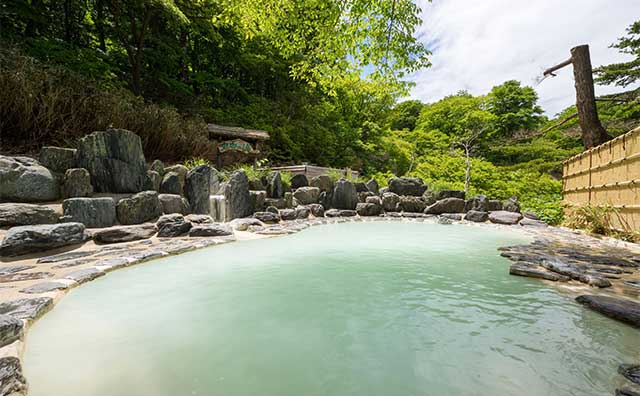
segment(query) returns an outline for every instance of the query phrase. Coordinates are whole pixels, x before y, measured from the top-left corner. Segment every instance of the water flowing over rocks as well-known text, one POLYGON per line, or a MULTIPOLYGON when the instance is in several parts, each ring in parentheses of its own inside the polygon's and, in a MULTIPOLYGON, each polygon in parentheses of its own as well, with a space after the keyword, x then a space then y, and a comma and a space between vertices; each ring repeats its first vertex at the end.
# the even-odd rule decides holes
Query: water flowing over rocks
POLYGON ((138 224, 158 218, 162 213, 162 208, 158 197, 158 193, 154 191, 144 191, 127 198, 121 199, 117 204, 116 209, 118 221, 124 225, 138 224))
POLYGON ((10 157, 0 155, 0 201, 31 202, 43 202, 56 200, 59 196, 59 187, 57 179, 52 172, 37 161, 27 157, 10 157))
POLYGON ((87 238, 84 225, 80 223, 64 223, 60 224, 23 226, 14 227, 9 230, 0 244, 0 256, 15 256, 74 244, 84 242, 87 238))
POLYGON ((116 207, 114 199, 106 196, 102 198, 70 198, 63 201, 63 210, 64 216, 67 221, 83 223, 87 228, 100 228, 109 227, 115 224, 116 218, 116 207))
POLYGON ((19 203, 0 203, 0 226, 13 226, 26 225, 49 224, 53 224, 58 222, 58 214, 50 207, 33 204, 19 203))

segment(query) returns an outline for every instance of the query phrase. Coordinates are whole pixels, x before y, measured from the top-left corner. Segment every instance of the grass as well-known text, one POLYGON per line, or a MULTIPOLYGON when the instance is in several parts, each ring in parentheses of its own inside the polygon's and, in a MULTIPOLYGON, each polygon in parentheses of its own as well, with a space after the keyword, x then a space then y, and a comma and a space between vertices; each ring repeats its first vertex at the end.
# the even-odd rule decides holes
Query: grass
POLYGON ((569 228, 582 229, 591 234, 604 235, 631 242, 640 242, 640 233, 633 230, 620 214, 619 210, 610 205, 596 206, 586 205, 569 208, 568 213, 563 224, 569 228))

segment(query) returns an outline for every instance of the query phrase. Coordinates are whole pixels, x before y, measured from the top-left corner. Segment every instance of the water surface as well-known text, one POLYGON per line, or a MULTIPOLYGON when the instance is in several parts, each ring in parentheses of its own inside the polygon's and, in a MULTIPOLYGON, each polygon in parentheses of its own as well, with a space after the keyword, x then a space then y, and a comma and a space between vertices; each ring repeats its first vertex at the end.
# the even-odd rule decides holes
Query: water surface
POLYGON ((618 363, 638 360, 639 331, 586 310, 543 282, 508 275, 509 261, 498 256, 498 246, 529 241, 525 236, 514 231, 471 226, 389 222, 339 224, 316 227, 292 236, 242 242, 204 249, 118 271, 70 292, 53 311, 36 323, 28 336, 24 365, 32 396, 70 395, 79 396, 178 396, 189 395, 260 396, 421 395, 470 396, 474 395, 583 396, 611 394, 622 381, 616 370, 618 363))

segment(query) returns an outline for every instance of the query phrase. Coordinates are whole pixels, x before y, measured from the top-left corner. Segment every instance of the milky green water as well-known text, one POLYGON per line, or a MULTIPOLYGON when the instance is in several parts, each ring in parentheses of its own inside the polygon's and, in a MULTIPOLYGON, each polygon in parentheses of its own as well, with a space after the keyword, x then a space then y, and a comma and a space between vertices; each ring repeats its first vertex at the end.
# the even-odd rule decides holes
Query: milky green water
POLYGON ((616 370, 618 363, 639 360, 640 332, 585 309, 540 281, 508 275, 509 261, 499 257, 496 247, 529 240, 515 231, 457 225, 381 222, 341 224, 316 227, 292 236, 228 244, 167 258, 116 272, 70 292, 53 311, 37 322, 29 333, 24 364, 32 396, 132 396, 235 395, 288 396, 338 395, 546 396, 611 394, 622 381, 616 370))

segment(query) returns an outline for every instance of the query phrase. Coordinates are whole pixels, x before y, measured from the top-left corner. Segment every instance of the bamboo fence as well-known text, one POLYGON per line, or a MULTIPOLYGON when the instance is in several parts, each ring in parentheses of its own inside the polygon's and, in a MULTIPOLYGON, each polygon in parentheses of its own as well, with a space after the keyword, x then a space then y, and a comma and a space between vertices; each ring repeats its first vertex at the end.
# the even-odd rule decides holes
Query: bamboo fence
POLYGON ((640 231, 640 127, 637 128, 610 141, 570 158, 563 162, 563 200, 569 207, 589 205, 594 206, 603 206, 607 205, 615 208, 619 215, 614 217, 613 222, 616 229, 628 231, 640 231))

